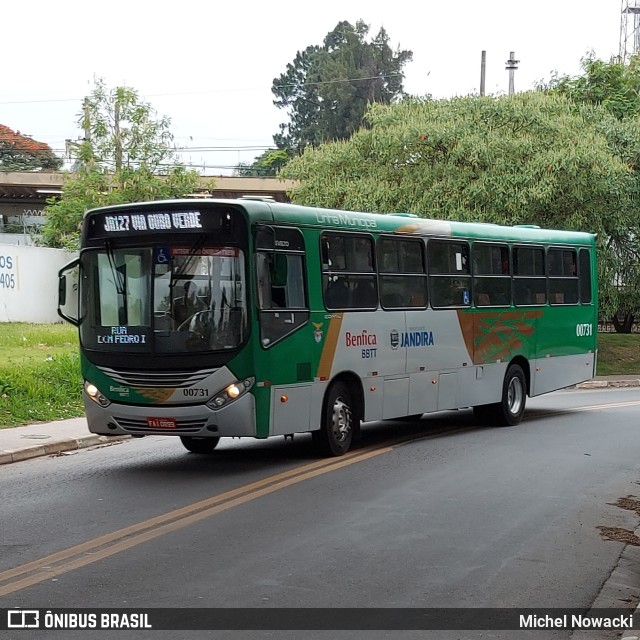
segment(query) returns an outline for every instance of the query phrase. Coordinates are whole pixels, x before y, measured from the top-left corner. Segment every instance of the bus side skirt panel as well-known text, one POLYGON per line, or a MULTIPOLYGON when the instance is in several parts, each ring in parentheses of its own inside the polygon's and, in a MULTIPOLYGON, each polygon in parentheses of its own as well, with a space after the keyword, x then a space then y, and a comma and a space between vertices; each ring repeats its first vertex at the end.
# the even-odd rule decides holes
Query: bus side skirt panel
POLYGON ((594 370, 595 354, 591 352, 582 354, 541 358, 531 362, 532 375, 531 396, 537 396, 555 390, 571 386, 592 378, 594 370))

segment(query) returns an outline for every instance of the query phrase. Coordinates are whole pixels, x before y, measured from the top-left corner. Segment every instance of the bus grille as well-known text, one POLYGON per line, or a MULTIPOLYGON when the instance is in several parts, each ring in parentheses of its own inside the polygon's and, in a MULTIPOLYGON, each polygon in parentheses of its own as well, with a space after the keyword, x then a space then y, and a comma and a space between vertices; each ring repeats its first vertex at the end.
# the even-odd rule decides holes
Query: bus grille
POLYGON ((132 433, 149 433, 149 431, 153 431, 159 434, 181 434, 198 433, 206 425, 207 419, 180 419, 176 420, 176 428, 159 428, 155 429, 149 426, 146 419, 138 419, 119 417, 114 417, 115 421, 122 429, 132 433))
POLYGON ((165 372, 161 371, 129 371, 119 370, 103 367, 99 367, 100 371, 114 380, 119 383, 130 387, 149 388, 174 388, 189 387, 200 382, 217 370, 215 369, 207 369, 176 371, 165 372))

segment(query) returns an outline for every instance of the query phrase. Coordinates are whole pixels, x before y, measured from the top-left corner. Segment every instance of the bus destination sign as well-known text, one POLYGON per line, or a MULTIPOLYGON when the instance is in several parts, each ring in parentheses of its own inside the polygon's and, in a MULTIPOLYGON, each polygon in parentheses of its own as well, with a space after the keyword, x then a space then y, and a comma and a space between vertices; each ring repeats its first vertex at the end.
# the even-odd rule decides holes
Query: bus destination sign
POLYGON ((233 211, 228 208, 192 208, 168 207, 161 209, 127 209, 90 212, 86 221, 86 240, 120 237, 124 238, 139 235, 148 235, 186 233, 213 233, 227 235, 233 232, 233 211))
POLYGON ((104 232, 116 234, 123 232, 167 231, 191 229, 201 229, 202 225, 199 211, 176 211, 172 212, 144 212, 133 214, 104 214, 103 219, 104 232))

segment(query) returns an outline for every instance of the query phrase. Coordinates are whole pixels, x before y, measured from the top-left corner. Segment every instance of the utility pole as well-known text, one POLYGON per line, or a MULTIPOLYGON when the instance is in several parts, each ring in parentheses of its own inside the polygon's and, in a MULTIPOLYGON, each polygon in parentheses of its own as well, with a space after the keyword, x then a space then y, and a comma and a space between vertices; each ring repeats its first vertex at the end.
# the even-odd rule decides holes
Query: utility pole
POLYGON ((485 90, 486 68, 486 52, 484 49, 481 53, 481 64, 480 87, 480 96, 485 96, 485 90))
POLYGON ((91 144, 91 124, 89 98, 83 99, 83 115, 82 124, 84 132, 84 137, 75 142, 69 139, 65 140, 65 147, 67 156, 70 161, 73 155, 77 163, 86 168, 92 165, 94 160, 93 156, 93 152, 91 144))
POLYGON ((83 116, 84 134, 84 141, 90 143, 91 139, 90 126, 90 114, 89 103, 88 98, 85 98, 83 102, 83 110, 84 118, 83 116))
POLYGON ((114 118, 115 122, 114 127, 115 157, 115 168, 117 174, 122 169, 122 160, 123 156, 122 141, 120 131, 120 103, 117 97, 114 106, 114 118))
POLYGON ((518 65, 520 61, 515 59, 515 52, 511 51, 509 60, 507 60, 505 69, 509 71, 509 89, 508 94, 509 96, 513 95, 515 91, 514 84, 514 72, 518 69, 518 65))

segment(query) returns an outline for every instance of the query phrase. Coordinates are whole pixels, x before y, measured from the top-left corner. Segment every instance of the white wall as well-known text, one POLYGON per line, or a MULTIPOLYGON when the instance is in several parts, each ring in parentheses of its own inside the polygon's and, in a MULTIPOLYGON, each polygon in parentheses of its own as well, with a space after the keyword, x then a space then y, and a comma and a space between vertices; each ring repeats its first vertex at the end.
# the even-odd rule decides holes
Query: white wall
POLYGON ((0 322, 56 323, 62 321, 57 312, 58 290, 58 270, 76 257, 77 253, 56 249, 28 246, 20 246, 0 243, 0 322))
POLYGON ((0 245, 4 244, 21 245, 30 246, 34 246, 33 240, 29 234, 23 234, 3 233, 0 237, 0 245))

